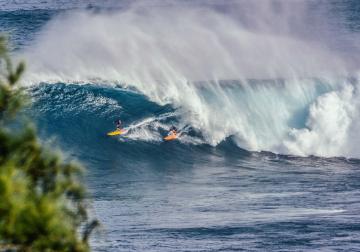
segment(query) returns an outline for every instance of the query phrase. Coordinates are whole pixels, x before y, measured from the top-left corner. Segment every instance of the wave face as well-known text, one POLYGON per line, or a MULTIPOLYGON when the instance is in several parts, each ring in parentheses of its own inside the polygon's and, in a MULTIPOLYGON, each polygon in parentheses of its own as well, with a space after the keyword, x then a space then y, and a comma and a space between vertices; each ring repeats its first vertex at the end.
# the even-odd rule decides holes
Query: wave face
MULTIPOLYGON (((359 118, 357 60, 354 56, 358 51, 355 44, 357 35, 344 32, 344 27, 331 25, 331 29, 324 24, 329 20, 326 13, 309 13, 312 9, 312 3, 263 2, 259 1, 247 2, 231 1, 227 4, 195 2, 187 4, 176 2, 166 5, 153 1, 125 5, 115 10, 95 10, 62 12, 44 26, 31 44, 18 52, 19 57, 25 57, 31 64, 24 83, 32 85, 40 83, 90 83, 96 85, 117 85, 135 90, 159 106, 171 105, 178 126, 183 129, 184 141, 191 143, 204 143, 215 146, 229 138, 241 148, 253 151, 262 151, 305 156, 309 155, 359 157, 360 153, 356 148, 359 138, 356 133, 359 126, 359 118), (189 129, 195 133, 196 138, 188 134, 189 129), (332 39, 334 34, 338 35, 336 40, 332 39)), ((135 130, 131 137, 157 141, 161 139, 158 127, 164 129, 170 125, 155 124, 152 117, 142 122, 130 123, 135 130)))

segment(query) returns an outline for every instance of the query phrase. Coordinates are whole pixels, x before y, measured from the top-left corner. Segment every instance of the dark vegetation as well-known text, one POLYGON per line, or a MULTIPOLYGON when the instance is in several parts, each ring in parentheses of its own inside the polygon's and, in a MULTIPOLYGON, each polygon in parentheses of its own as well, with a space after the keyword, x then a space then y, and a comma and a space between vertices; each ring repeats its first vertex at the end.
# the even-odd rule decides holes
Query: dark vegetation
POLYGON ((38 138, 36 132, 27 119, 19 113, 29 101, 24 91, 18 83, 25 69, 24 63, 13 65, 10 59, 5 38, 0 37, 0 251, 89 251, 88 239, 91 232, 98 224, 96 220, 89 221, 86 209, 86 190, 78 178, 82 171, 80 166, 72 163, 64 162, 58 155, 43 147, 38 138))

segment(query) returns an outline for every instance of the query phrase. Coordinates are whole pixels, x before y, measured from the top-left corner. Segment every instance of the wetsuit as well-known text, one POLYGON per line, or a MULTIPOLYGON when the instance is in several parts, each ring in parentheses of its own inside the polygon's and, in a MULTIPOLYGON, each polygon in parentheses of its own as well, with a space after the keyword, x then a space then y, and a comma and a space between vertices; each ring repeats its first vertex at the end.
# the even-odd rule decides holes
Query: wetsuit
POLYGON ((116 128, 120 130, 121 128, 121 120, 117 120, 116 122, 115 120, 116 126, 116 128))

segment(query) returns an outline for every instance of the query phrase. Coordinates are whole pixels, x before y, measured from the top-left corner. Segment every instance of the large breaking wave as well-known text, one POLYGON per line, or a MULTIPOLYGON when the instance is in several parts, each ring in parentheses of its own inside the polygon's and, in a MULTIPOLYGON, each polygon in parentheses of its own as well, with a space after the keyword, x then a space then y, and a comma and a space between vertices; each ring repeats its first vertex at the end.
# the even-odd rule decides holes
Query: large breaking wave
MULTIPOLYGON (((346 47, 340 37, 337 44, 328 39, 335 34, 326 29, 326 16, 322 15, 312 20, 307 20, 308 4, 299 2, 257 1, 249 3, 238 1, 223 5, 171 4, 163 5, 153 1, 150 6, 141 2, 126 8, 112 11, 74 11, 61 14, 46 25, 32 45, 21 52, 21 56, 28 60, 30 68, 25 80, 26 84, 49 83, 72 83, 115 84, 134 89, 160 105, 172 104, 179 128, 190 128, 199 133, 200 137, 183 136, 183 142, 218 144, 230 137, 239 147, 255 151, 270 151, 278 153, 301 155, 337 156, 360 157, 360 152, 357 147, 360 140, 357 133, 359 129, 359 79, 356 73, 356 60, 350 56, 359 53, 355 50, 350 54, 342 49, 346 47)), ((156 129, 166 127, 156 118, 148 118, 133 124, 133 138, 146 139, 157 141, 161 139, 156 129)), ((351 43, 355 38, 347 38, 352 48, 357 48, 351 43)))

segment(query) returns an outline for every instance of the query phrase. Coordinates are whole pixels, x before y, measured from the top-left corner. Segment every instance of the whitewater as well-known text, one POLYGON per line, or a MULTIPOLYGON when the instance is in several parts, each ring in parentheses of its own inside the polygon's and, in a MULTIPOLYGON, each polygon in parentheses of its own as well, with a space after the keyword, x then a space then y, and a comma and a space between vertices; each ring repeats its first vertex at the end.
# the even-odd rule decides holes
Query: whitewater
POLYGON ((25 112, 33 119, 43 143, 62 150, 67 161, 76 159, 88 169, 84 179, 89 187, 91 214, 100 220, 102 226, 91 239, 91 248, 98 251, 359 251, 359 169, 360 89, 359 2, 355 0, 308 1, 236 0, 156 1, 116 1, 30 0, 26 1, 0 1, 0 30, 8 34, 14 60, 26 60, 27 69, 22 82, 33 103, 25 112), (113 130, 118 118, 129 131, 124 137, 107 137, 106 133, 113 130), (163 138, 173 124, 181 131, 178 140, 165 143, 163 138))

